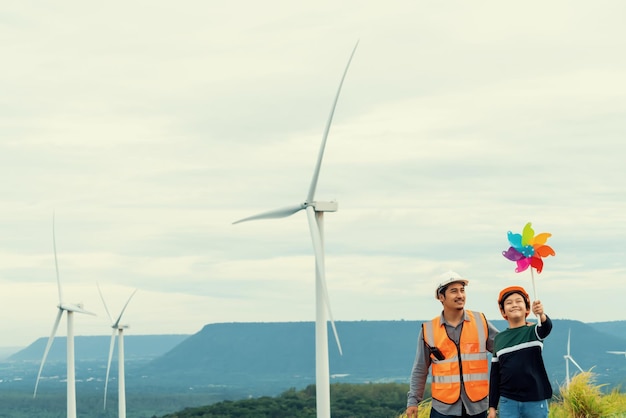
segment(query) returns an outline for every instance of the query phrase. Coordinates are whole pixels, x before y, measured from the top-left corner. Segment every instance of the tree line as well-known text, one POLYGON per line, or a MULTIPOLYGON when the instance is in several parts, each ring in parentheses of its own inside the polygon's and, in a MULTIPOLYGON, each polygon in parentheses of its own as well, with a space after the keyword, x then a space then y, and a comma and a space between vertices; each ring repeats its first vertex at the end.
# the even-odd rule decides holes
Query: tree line
MULTIPOLYGON (((301 390, 290 389, 275 397, 266 396, 250 399, 234 401, 223 401, 205 406, 185 409, 181 411, 163 416, 162 418, 287 418, 316 418, 316 408, 315 385, 310 385, 301 390)), ((333 418, 356 418, 360 417, 377 418, 388 418, 397 417, 405 410, 408 384, 392 383, 346 384, 337 383, 331 385, 331 408, 333 418)))

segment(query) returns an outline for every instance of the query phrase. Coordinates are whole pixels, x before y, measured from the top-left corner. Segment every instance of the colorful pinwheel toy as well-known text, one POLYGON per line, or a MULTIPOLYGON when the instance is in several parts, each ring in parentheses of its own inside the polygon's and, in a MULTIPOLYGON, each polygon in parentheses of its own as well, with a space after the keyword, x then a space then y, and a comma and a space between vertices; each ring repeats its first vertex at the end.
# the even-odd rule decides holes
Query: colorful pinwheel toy
MULTIPOLYGON (((546 245, 547 239, 552 235, 549 233, 540 233, 536 237, 529 221, 523 228, 522 234, 517 234, 510 231, 507 234, 510 246, 508 250, 502 252, 503 256, 512 261, 516 262, 515 272, 520 273, 530 268, 533 290, 534 300, 537 300, 535 284, 534 279, 533 268, 540 274, 543 269, 543 262, 542 258, 549 256, 555 256, 555 252, 550 246, 546 245)), ((542 323, 538 321, 538 327, 542 323)))
POLYGON ((518 273, 524 271, 529 267, 536 269, 537 273, 541 273, 543 266, 543 262, 542 258, 555 254, 554 250, 549 246, 544 244, 551 235, 550 233, 540 233, 536 237, 529 221, 524 228, 522 234, 516 234, 509 231, 507 234, 510 245, 509 249, 503 252, 503 256, 508 259, 517 263, 515 271, 518 273))

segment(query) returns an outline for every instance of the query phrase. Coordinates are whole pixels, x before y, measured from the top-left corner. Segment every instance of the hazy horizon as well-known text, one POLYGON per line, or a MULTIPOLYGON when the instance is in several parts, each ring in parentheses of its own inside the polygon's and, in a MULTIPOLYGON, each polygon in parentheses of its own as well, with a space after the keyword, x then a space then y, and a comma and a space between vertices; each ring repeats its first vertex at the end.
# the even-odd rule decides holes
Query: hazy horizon
MULTIPOLYGON (((152 333, 148 334, 134 334, 126 335, 126 337, 141 336, 164 335, 180 335, 191 336, 201 331, 206 326, 220 324, 239 324, 250 323, 255 324, 270 323, 293 322, 304 322, 314 324, 314 321, 308 321, 304 320, 302 321, 235 321, 214 323, 206 324, 197 331, 192 333, 170 333, 156 334, 152 333)), ((43 336, 37 337, 32 341, 24 345, 12 346, 0 345, 0 359, 7 349, 23 349, 33 344, 42 339, 47 340, 50 335, 45 335, 43 336)), ((377 319, 357 320, 346 321, 342 320, 335 321, 336 323, 347 322, 353 322, 370 321, 374 322, 397 321, 405 321, 418 322, 430 320, 431 319, 401 319, 381 320, 377 319)), ((83 335, 75 335, 75 337, 100 337, 109 339, 111 335, 93 334, 85 334, 83 335)), ((618 322, 626 322, 626 320, 612 320, 610 321, 598 321, 588 322, 578 321, 586 324, 592 324, 618 322)), ((62 332, 56 334, 56 338, 66 338, 66 335, 62 332)), ((504 320, 501 318, 487 318, 491 321, 499 321, 504 320)), ((556 320, 571 320, 568 318, 550 318, 556 320)), ((535 322, 536 320, 531 317, 529 319, 530 322, 535 322)), ((330 323, 329 325, 329 332, 331 332, 330 323)), ((9 355, 15 353, 15 351, 9 353, 9 355)), ((416 328, 416 337, 418 331, 416 328)))

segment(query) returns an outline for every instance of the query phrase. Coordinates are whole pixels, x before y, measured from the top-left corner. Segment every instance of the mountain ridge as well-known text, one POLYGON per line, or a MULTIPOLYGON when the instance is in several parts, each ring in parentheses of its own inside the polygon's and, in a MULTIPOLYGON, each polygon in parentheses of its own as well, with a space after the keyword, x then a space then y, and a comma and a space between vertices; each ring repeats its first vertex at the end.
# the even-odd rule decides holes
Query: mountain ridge
MULTIPOLYGON (((231 387, 246 393, 276 394, 290 388, 302 388, 315 382, 315 322, 238 322, 207 324, 197 333, 190 335, 125 335, 125 348, 128 391, 157 390, 209 390, 216 387, 231 387)), ((329 358, 331 381, 350 383, 383 382, 408 382, 415 353, 417 338, 422 321, 412 320, 364 321, 336 321, 336 325, 343 351, 341 356, 329 326, 329 358)), ((584 370, 593 369, 599 383, 613 387, 626 385, 626 360, 621 356, 605 353, 612 350, 620 351, 626 349, 626 321, 610 321, 594 325, 571 320, 553 319, 554 328, 544 343, 544 360, 552 383, 556 387, 565 381, 565 356, 568 333, 571 329, 571 355, 584 370)), ((77 368, 77 379, 83 373, 106 368, 110 336, 76 336, 76 362, 89 362, 89 366, 77 368)), ((30 363, 33 368, 39 364, 48 338, 41 338, 9 358, 14 363, 30 363)), ((56 369, 62 373, 65 359, 65 337, 57 337, 50 353, 49 361, 57 363, 56 369)), ((491 321, 500 331, 506 327, 506 320, 491 321)), ((569 372, 575 373, 572 365, 569 372)))

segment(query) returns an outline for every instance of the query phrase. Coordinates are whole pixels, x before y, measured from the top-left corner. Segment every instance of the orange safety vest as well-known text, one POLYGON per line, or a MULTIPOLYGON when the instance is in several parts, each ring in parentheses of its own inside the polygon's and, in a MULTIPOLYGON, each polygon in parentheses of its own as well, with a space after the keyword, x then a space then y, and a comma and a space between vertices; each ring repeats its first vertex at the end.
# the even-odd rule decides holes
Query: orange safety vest
POLYGON ((480 312, 465 311, 469 321, 465 321, 462 329, 458 349, 454 342, 448 336, 440 317, 436 317, 432 321, 422 324, 424 340, 430 347, 437 347, 444 355, 446 359, 438 360, 431 353, 432 371, 432 381, 431 390, 433 398, 443 403, 453 404, 460 398, 462 382, 464 384, 466 393, 471 401, 476 402, 486 398, 489 392, 489 367, 486 346, 488 335, 488 329, 486 321, 480 312), (477 318, 481 319, 479 324, 477 318))

